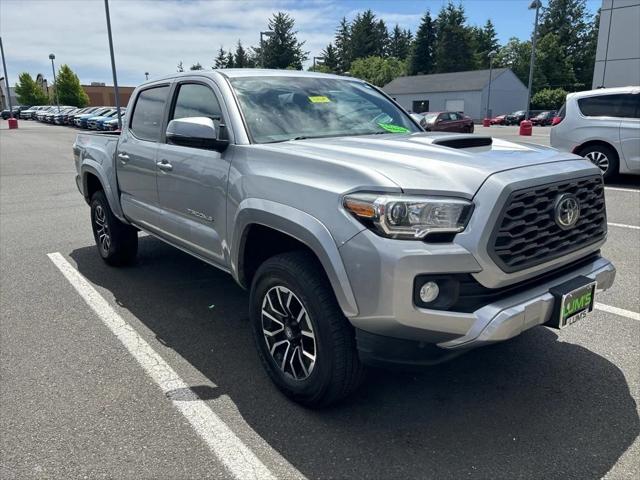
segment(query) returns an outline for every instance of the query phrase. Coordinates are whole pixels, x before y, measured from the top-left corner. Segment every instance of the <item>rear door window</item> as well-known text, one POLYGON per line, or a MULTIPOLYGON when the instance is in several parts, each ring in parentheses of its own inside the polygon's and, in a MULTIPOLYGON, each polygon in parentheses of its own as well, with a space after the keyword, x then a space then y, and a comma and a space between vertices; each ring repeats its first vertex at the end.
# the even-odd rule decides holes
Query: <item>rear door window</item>
POLYGON ((135 104, 133 114, 129 127, 134 136, 143 140, 156 142, 160 140, 164 112, 167 98, 169 91, 169 86, 161 86, 144 90, 139 94, 135 104))
POLYGON ((637 106, 639 95, 629 94, 614 94, 612 95, 601 95, 590 97, 582 98, 578 100, 578 105, 581 112, 584 116, 602 116, 615 117, 632 118, 637 117, 637 106))

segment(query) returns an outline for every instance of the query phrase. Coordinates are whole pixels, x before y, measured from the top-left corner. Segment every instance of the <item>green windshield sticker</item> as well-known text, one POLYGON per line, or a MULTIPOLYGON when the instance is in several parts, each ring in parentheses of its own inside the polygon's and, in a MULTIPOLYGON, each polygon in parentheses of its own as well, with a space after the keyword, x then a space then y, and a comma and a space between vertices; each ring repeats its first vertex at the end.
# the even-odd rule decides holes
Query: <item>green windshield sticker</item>
POLYGON ((387 123, 378 123, 378 127, 379 126, 385 130, 392 133, 408 133, 409 129, 404 127, 393 124, 387 123))
POLYGON ((330 99, 328 97, 324 96, 309 96, 308 98, 311 103, 326 103, 330 102, 330 99))

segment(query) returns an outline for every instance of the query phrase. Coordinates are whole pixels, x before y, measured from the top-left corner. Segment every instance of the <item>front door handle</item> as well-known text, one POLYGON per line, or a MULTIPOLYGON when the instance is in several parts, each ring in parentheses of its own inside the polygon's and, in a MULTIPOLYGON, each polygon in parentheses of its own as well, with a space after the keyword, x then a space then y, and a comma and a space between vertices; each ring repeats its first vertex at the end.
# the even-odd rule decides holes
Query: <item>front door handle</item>
POLYGON ((161 161, 156 163, 159 169, 167 172, 172 170, 172 165, 165 160, 161 161))
POLYGON ((123 165, 127 163, 130 159, 129 155, 125 153, 118 153, 118 155, 117 155, 123 165))

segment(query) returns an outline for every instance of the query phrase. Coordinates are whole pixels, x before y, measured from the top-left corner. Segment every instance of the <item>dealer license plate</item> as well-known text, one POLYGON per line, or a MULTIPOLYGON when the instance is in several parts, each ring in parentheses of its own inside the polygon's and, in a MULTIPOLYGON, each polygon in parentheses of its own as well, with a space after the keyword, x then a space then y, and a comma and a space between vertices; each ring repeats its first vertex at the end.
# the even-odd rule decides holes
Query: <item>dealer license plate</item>
POLYGON ((567 327, 586 317, 593 309, 595 292, 598 283, 586 277, 578 277, 568 282, 553 288, 550 291, 554 296, 556 300, 556 306, 553 318, 548 323, 548 325, 559 329, 567 327))

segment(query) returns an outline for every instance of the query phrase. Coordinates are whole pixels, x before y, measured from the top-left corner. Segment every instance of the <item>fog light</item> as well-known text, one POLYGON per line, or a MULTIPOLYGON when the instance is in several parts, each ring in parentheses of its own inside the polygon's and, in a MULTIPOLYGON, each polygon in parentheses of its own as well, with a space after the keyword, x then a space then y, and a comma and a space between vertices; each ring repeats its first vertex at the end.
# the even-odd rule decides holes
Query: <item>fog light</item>
POLYGON ((425 303, 429 303, 434 301, 438 297, 439 293, 439 288, 437 282, 429 281, 422 285, 419 293, 421 301, 425 303))

